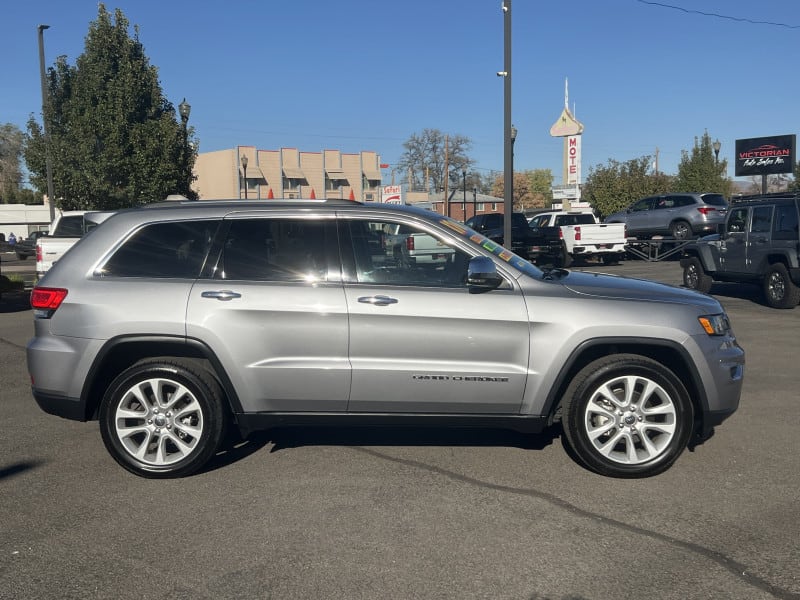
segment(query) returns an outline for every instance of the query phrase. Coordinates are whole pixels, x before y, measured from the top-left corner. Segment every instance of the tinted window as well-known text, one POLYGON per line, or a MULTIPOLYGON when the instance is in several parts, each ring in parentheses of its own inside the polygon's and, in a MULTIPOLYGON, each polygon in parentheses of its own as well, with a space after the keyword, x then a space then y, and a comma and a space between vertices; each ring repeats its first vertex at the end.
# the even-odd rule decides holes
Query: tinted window
POLYGON ((528 227, 528 223, 526 219, 523 214, 519 213, 512 213, 512 226, 518 228, 524 228, 528 227))
POLYGON ((751 225, 751 232, 761 233, 767 232, 771 231, 772 206, 755 207, 753 210, 751 225))
POLYGON ((84 232, 84 224, 82 215, 71 215, 69 216, 63 216, 59 221, 55 235, 59 237, 81 237, 84 232))
POLYGON ((136 232, 124 242, 99 271, 103 276, 169 278, 188 278, 193 279, 198 277, 217 226, 217 221, 195 221, 193 222, 170 222, 147 225, 136 232))
POLYGON ((348 234, 351 241, 354 264, 354 271, 349 277, 359 283, 401 286, 450 287, 461 287, 465 285, 469 255, 445 241, 413 226, 404 225, 399 228, 393 223, 386 221, 369 221, 354 220, 347 222, 348 234), (395 235, 382 233, 397 230, 403 232, 395 235))
POLYGON ((747 218, 748 208, 739 208, 731 211, 727 228, 728 232, 733 233, 746 231, 747 218))
POLYGON ((672 199, 674 207, 683 207, 695 205, 697 203, 694 197, 690 196, 673 196, 672 199))
POLYGON ((794 204, 788 205, 781 205, 777 206, 775 215, 773 239, 781 239, 798 240, 798 215, 797 210, 794 204))
POLYGON ((714 206, 726 206, 728 204, 723 195, 719 194, 704 194, 700 196, 704 203, 714 206))
POLYGON ((585 224, 594 224, 595 221, 592 215, 587 213, 582 213, 580 214, 576 214, 558 215, 555 220, 556 226, 565 226, 585 224))
POLYGON ((490 229, 495 229, 503 227, 503 220, 502 215, 498 214, 491 214, 486 216, 485 224, 485 228, 490 229))
POLYGON ((233 219, 223 247, 219 272, 222 279, 291 282, 310 282, 327 280, 327 231, 329 227, 326 222, 297 219, 233 219))
POLYGON ((629 210, 637 212, 640 211, 649 210, 652 206, 654 198, 645 198, 633 204, 629 210))

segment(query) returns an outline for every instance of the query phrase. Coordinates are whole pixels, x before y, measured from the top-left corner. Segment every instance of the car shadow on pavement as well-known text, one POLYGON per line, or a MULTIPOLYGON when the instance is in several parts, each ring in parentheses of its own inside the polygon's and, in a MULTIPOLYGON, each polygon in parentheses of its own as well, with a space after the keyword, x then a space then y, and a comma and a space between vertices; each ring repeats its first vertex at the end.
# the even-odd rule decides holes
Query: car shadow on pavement
POLYGON ((271 453, 306 446, 430 446, 453 447, 505 447, 529 450, 541 450, 552 444, 561 434, 561 427, 552 427, 539 434, 529 434, 499 429, 392 426, 373 427, 282 427, 252 434, 245 440, 231 438, 198 474, 216 470, 235 463, 272 444, 271 453))
POLYGON ((725 298, 733 298, 752 301, 754 303, 764 307, 768 307, 760 285, 744 283, 734 283, 714 282, 709 293, 714 296, 725 298))
POLYGON ((536 450, 540 450, 550 445, 560 433, 560 428, 551 428, 540 434, 530 434, 498 429, 392 426, 377 427, 288 427, 271 430, 268 434, 274 444, 272 452, 303 446, 326 445, 353 446, 440 446, 487 447, 494 446, 536 450))
POLYGON ((13 313, 31 310, 30 299, 30 291, 4 291, 0 297, 0 313, 13 313))

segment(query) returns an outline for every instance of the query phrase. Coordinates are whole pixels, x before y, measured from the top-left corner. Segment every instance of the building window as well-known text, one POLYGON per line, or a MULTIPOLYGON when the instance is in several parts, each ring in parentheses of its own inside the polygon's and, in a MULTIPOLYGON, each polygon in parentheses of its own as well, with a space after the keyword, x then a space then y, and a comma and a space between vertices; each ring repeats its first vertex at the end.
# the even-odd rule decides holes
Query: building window
POLYGON ((479 203, 477 203, 476 208, 477 211, 481 212, 485 211, 485 204, 481 202, 479 203))
POLYGON ((492 212, 497 211, 497 203, 492 203, 492 209, 490 210, 494 211, 492 212))

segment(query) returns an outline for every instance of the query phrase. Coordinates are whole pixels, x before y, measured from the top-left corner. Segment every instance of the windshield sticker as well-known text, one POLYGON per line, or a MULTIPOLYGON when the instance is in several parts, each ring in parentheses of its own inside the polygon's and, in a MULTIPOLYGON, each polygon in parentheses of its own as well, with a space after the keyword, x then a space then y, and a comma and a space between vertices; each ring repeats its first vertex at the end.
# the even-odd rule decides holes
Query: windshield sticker
POLYGON ((448 220, 442 220, 441 224, 447 227, 461 235, 466 236, 468 232, 467 229, 462 226, 458 223, 454 221, 448 220))

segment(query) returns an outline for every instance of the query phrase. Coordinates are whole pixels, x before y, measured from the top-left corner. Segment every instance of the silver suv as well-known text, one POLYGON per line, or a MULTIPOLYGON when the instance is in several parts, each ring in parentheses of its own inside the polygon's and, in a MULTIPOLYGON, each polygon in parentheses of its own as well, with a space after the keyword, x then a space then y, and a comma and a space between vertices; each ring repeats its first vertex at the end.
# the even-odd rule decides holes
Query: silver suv
POLYGON ((431 212, 407 207, 313 200, 256 202, 181 202, 117 212, 83 238, 42 279, 32 293, 36 334, 26 347, 33 395, 43 411, 79 421, 98 420, 105 445, 118 464, 144 477, 177 477, 198 471, 227 440, 226 430, 243 435, 281 425, 441 425, 508 428, 536 433, 559 421, 578 461, 601 475, 642 478, 668 469, 689 443, 699 443, 738 407, 745 359, 720 304, 709 295, 650 282, 562 270, 541 270, 456 221, 431 212), (401 228, 435 238, 448 260, 421 263, 398 260, 386 235, 401 228))
POLYGON ((722 194, 710 193, 676 193, 648 197, 637 201, 627 209, 610 215, 605 219, 605 223, 625 223, 627 227, 627 234, 632 237, 647 238, 659 235, 668 235, 678 240, 684 240, 703 235, 716 233, 719 225, 725 222, 728 204, 722 194))

